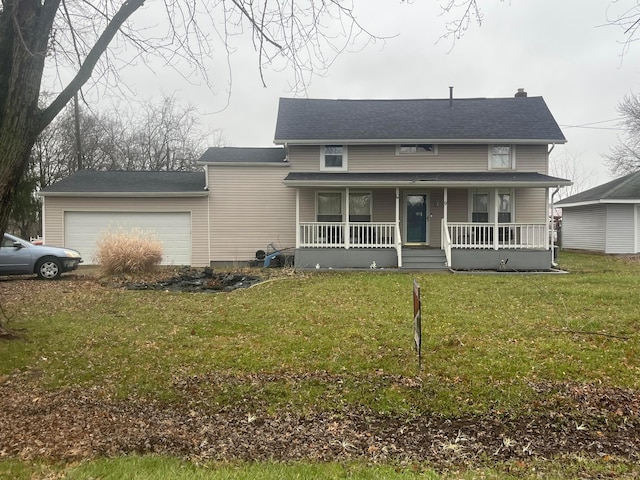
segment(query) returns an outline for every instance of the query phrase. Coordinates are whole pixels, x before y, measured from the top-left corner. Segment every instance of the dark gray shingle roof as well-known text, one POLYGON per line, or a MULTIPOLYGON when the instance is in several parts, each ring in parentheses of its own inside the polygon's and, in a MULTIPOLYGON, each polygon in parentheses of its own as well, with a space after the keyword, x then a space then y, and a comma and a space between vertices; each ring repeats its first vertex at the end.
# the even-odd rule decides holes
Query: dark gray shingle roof
POLYGON ((209 147, 197 162, 202 163, 284 163, 286 160, 286 154, 283 147, 253 148, 225 147, 209 147))
POLYGON ((84 193, 141 193, 154 194, 203 192, 205 188, 205 172, 172 172, 150 171, 96 171, 82 170, 43 189, 40 194, 84 193))
POLYGON ((594 203, 600 201, 640 200, 640 171, 621 177, 572 196, 566 198, 556 203, 557 206, 580 203, 594 203))
POLYGON ((496 98, 454 99, 451 108, 449 99, 385 100, 333 100, 280 98, 275 137, 275 143, 303 141, 326 141, 405 140, 437 141, 510 140, 538 141, 544 143, 566 143, 565 138, 542 97, 515 97, 511 98, 496 98))
POLYGON ((532 172, 440 172, 418 173, 409 172, 405 173, 345 173, 323 172, 290 172, 283 182, 293 184, 299 183, 318 184, 384 184, 417 184, 448 185, 478 183, 500 185, 511 185, 516 186, 521 185, 547 187, 572 183, 568 180, 532 172))

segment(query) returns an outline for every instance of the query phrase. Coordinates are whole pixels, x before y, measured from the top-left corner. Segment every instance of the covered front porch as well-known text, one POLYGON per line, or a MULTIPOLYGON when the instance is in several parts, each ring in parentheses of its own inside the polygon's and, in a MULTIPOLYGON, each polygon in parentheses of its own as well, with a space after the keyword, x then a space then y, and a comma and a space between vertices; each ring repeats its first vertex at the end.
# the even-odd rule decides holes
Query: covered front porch
POLYGON ((320 174, 322 181, 297 183, 293 173, 284 182, 296 188, 296 266, 300 268, 420 268, 428 262, 435 268, 474 269, 499 269, 507 264, 510 269, 537 270, 551 267, 550 225, 547 220, 549 187, 521 183, 517 186, 483 182, 468 185, 407 182, 390 186, 370 181, 364 182, 352 181, 349 185, 341 184, 329 176, 320 174))

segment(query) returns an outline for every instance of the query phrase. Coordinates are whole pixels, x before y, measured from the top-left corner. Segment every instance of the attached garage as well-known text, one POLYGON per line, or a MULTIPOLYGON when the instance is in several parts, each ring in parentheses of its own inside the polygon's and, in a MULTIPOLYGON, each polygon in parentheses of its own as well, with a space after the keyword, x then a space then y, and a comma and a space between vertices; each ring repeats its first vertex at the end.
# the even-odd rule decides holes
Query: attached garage
POLYGON ((138 172, 116 171, 101 172, 81 171, 46 188, 40 193, 43 198, 43 234, 45 243, 52 245, 63 245, 80 251, 85 264, 94 264, 97 242, 105 232, 114 232, 139 230, 163 243, 164 256, 162 264, 169 265, 207 266, 210 260, 210 230, 208 189, 204 172, 138 172))
POLYGON ((191 265, 191 216, 189 212, 101 212, 68 211, 64 213, 64 245, 82 252, 85 264, 94 264, 97 244, 105 233, 129 232, 136 231, 161 242, 163 246, 163 265, 191 265))

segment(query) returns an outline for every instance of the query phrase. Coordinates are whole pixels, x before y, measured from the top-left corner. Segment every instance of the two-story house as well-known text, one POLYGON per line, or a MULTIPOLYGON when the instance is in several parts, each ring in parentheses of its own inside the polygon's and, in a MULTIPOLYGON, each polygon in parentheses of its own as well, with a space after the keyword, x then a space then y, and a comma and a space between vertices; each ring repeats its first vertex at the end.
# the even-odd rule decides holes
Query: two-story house
MULTIPOLYGON (((189 194, 199 214, 189 216, 192 264, 246 262, 270 244, 295 250, 295 265, 299 268, 426 268, 543 270, 551 268, 549 212, 550 191, 571 181, 549 176, 549 150, 566 140, 542 98, 529 97, 520 89, 515 97, 486 99, 363 100, 280 99, 274 148, 209 148, 199 161, 205 171, 204 188, 196 182, 189 194)), ((64 211, 50 203, 78 188, 62 182, 45 191, 45 242, 55 222, 64 222, 64 211), (47 211, 56 211, 56 220, 47 218, 47 211)), ((188 201, 175 191, 167 202, 159 191, 153 212, 187 208, 188 201)), ((155 188, 166 192, 170 187, 160 185, 156 177, 155 188)), ((135 209, 135 201, 125 208, 126 201, 115 208, 135 209)), ((144 200, 149 202, 152 195, 147 191, 144 200)), ((83 251, 82 245, 67 245, 83 251)))

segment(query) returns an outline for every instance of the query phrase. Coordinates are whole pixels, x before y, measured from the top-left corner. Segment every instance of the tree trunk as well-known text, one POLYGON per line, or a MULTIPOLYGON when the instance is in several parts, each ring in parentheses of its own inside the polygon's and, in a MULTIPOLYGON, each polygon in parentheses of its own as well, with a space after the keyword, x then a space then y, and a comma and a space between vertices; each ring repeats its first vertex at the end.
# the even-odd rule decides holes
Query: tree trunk
POLYGON ((51 28, 60 0, 48 0, 42 4, 39 0, 5 0, 0 16, 0 105, 0 234, 5 232, 16 188, 28 164, 30 152, 36 140, 40 127, 40 113, 38 107, 40 86, 51 28))

